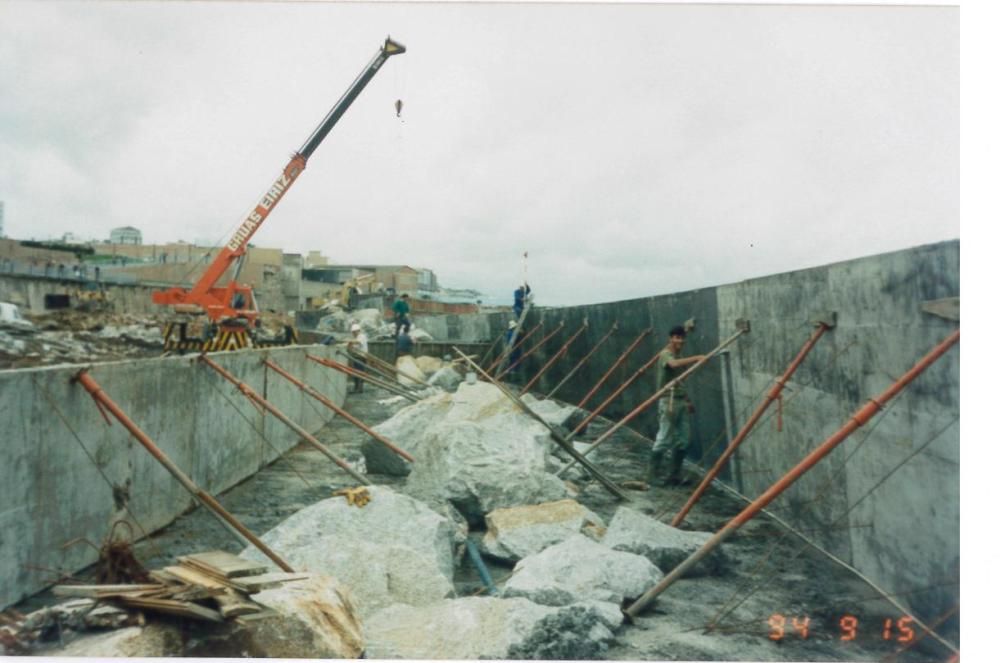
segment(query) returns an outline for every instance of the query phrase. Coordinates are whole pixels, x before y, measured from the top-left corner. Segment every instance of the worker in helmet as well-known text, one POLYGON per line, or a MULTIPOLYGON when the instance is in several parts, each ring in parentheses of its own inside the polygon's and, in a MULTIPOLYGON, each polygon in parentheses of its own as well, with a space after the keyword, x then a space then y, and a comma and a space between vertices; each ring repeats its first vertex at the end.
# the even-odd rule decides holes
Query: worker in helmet
MULTIPOLYGON (((356 322, 350 325, 350 330, 352 337, 347 344, 348 349, 352 349, 359 353, 368 354, 368 339, 366 335, 363 331, 361 325, 356 322)), ((351 368, 364 372, 366 367, 364 362, 353 357, 350 361, 351 368)), ((359 376, 354 376, 354 388, 353 393, 359 393, 363 392, 363 381, 359 376)))

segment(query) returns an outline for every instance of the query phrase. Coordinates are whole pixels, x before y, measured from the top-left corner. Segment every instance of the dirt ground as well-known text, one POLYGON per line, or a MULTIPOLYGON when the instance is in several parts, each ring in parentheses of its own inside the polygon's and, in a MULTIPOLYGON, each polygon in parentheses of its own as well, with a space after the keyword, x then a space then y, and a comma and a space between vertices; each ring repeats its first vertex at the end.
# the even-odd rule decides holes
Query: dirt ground
MULTIPOLYGON (((606 658, 610 660, 832 661, 948 661, 950 653, 930 638, 909 637, 903 616, 865 584, 766 519, 756 519, 722 545, 728 561, 724 574, 682 579, 666 590, 635 624, 622 626, 606 658), (856 622, 839 623, 849 614, 856 622)), ((356 483, 315 449, 303 443, 263 470, 220 496, 218 500, 252 531, 262 534, 301 508, 329 496, 332 490, 356 483)), ((137 558, 149 568, 163 567, 179 555, 212 548, 238 552, 243 548, 203 509, 197 508, 134 547, 137 558)), ((616 482, 642 478, 650 442, 624 428, 591 457, 595 464, 616 482)), ((685 527, 712 533, 742 508, 742 503, 712 488, 693 510, 685 527)), ((362 395, 349 394, 345 407, 355 416, 371 426, 400 410, 405 403, 379 403, 392 395, 369 387, 362 395)), ((349 462, 360 461, 364 433, 338 417, 316 436, 349 462)), ((652 515, 668 507, 671 514, 686 500, 691 487, 629 491, 632 508, 652 515)), ((609 522, 620 502, 595 481, 583 483, 578 500, 609 522)), ((480 580, 467 556, 455 576, 457 592, 462 596, 483 592, 480 580)), ((488 559, 487 564, 496 583, 501 584, 512 568, 488 559)), ((25 612, 54 601, 44 593, 17 608, 25 612)), ((593 422, 585 439, 595 439, 611 422, 593 422)), ((403 479, 372 474, 375 484, 396 485, 403 479)), ((485 532, 471 532, 476 540, 485 532)))

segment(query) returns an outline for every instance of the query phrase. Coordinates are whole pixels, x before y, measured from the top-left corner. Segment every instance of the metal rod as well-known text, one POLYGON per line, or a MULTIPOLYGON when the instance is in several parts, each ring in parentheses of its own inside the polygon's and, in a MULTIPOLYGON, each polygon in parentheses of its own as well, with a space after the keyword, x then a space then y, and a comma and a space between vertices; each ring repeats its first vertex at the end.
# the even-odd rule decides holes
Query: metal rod
POLYGON ((580 328, 553 356, 525 386, 521 391, 519 395, 524 395, 546 372, 552 366, 563 356, 567 353, 569 347, 577 337, 578 337, 589 327, 585 319, 580 328))
POLYGON ((369 480, 357 472, 345 461, 336 455, 311 434, 291 419, 269 401, 260 395, 245 383, 240 381, 234 376, 204 354, 200 354, 199 359, 237 387, 247 398, 263 407, 296 433, 303 441, 307 442, 326 456, 356 480, 365 485, 372 485, 369 480))
POLYGON ((487 568, 484 563, 477 547, 471 538, 466 539, 466 547, 470 558, 478 574, 483 582, 484 587, 489 595, 496 595, 498 591, 487 568))
POLYGON ((730 521, 701 547, 675 568, 657 584, 624 611, 625 616, 632 620, 653 600, 699 561, 751 519, 855 431, 866 423, 895 396, 929 366, 959 341, 960 330, 956 330, 932 350, 880 395, 868 401, 837 431, 730 521))
POLYGON ((577 373, 597 351, 618 329, 617 320, 611 328, 591 349, 548 394, 544 395, 544 399, 549 399, 577 373))
POLYGON ((486 369, 488 373, 493 373, 501 363, 505 361, 509 355, 511 353, 518 348, 537 331, 542 327, 543 323, 540 321, 520 339, 515 341, 515 344, 511 347, 506 347, 503 353, 486 369))
POLYGON ((498 337, 496 338, 482 358, 482 361, 485 363, 490 355, 492 354, 500 341, 502 341, 505 335, 506 331, 502 331, 498 337))
POLYGON ((548 429, 552 438, 569 454, 576 459, 610 492, 624 501, 631 501, 627 494, 586 459, 560 434, 516 395, 481 368, 469 357, 453 346, 454 350, 472 367, 511 400, 520 407, 523 411, 548 429))
POLYGON ((652 332, 651 327, 643 331, 635 340, 619 357, 598 381, 593 387, 581 400, 576 406, 582 408, 587 401, 591 398, 613 373, 616 368, 637 348, 639 344, 646 336, 652 332))
MULTIPOLYGON (((749 326, 744 326, 713 350, 687 369, 683 373, 667 383, 605 432, 580 454, 585 456, 607 440, 618 430, 655 402, 676 385, 680 383, 704 365, 727 346, 749 331, 749 326)), ((557 476, 573 465, 572 461, 560 471, 557 476)))
POLYGON ((415 459, 408 453, 395 445, 383 436, 372 429, 343 409, 338 406, 321 393, 301 380, 296 378, 269 359, 265 359, 264 364, 297 386, 301 390, 339 415, 377 441, 381 443, 398 455, 412 463, 415 459))
MULTIPOLYGON (((350 357, 365 364, 365 369, 361 372, 366 372, 393 385, 398 389, 413 393, 418 389, 424 389, 415 385, 407 385, 400 382, 398 372, 395 368, 390 372, 391 365, 381 365, 375 362, 378 358, 373 355, 371 357, 372 361, 361 354, 356 354, 354 350, 348 348, 346 351, 350 357)), ((345 364, 353 370, 361 370, 349 364, 345 364)))
POLYGON ((564 323, 560 322, 557 327, 544 337, 515 361, 508 366, 496 376, 498 380, 517 367, 518 365, 542 346, 556 334, 564 328, 564 323))
POLYGON ((349 367, 333 360, 322 358, 307 354, 307 358, 330 368, 337 370, 350 376, 359 378, 414 402, 420 401, 420 399, 397 385, 380 380, 364 372, 349 367))
POLYGON ((764 401, 760 404, 704 477, 685 504, 674 517, 671 523, 672 527, 679 527, 685 517, 707 489, 711 482, 721 471, 724 465, 744 440, 769 407, 779 396, 785 385, 805 358, 821 337, 830 327, 824 323, 820 322, 815 330, 774 385, 769 391, 764 401))
POLYGON ((427 382, 420 378, 403 373, 395 366, 370 353, 359 351, 352 348, 347 351, 356 355, 376 365, 382 366, 393 373, 398 377, 401 374, 412 381, 417 382, 427 387, 432 387, 427 382))
POLYGON ((577 426, 567 437, 570 441, 593 420, 598 416, 629 386, 634 382, 647 370, 654 365, 659 358, 661 353, 669 347, 669 340, 667 344, 657 352, 630 377, 624 382, 594 410, 581 422, 577 426))
POLYGON ((75 375, 74 380, 80 383, 96 402, 114 416, 132 435, 187 491, 204 505, 243 546, 249 543, 253 545, 286 572, 295 572, 287 563, 219 504, 213 497, 199 487, 161 450, 157 446, 153 440, 133 422, 115 402, 107 395, 84 369, 75 375))

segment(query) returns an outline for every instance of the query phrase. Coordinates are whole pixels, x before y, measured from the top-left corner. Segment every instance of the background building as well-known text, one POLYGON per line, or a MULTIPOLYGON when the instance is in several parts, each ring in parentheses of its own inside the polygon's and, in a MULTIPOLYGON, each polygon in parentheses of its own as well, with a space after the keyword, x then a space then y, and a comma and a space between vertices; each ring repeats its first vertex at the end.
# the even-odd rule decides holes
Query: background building
POLYGON ((133 244, 138 245, 142 244, 142 235, 139 229, 129 226, 113 228, 110 234, 110 242, 113 244, 133 244))

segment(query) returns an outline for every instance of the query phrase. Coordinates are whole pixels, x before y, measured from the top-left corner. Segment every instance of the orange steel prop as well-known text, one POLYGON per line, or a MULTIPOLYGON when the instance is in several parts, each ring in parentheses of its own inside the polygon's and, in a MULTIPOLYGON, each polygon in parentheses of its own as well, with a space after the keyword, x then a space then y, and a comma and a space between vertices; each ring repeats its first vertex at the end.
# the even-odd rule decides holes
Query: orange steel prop
POLYGON ((536 344, 528 350, 516 361, 511 364, 504 370, 495 376, 498 380, 515 368, 528 357, 564 328, 564 323, 560 322, 558 326, 551 332, 544 337, 536 344))
POLYGON ((151 455, 187 490, 207 508, 242 545, 248 541, 286 572, 294 572, 289 565, 241 523, 210 495, 199 487, 157 447, 153 440, 140 429, 100 387, 92 377, 85 370, 80 372, 73 378, 81 384, 96 402, 103 416, 107 419, 105 409, 112 414, 151 455))
POLYGON ((607 398, 580 423, 566 438, 570 441, 595 418, 609 406, 611 402, 642 375, 647 370, 655 364, 661 353, 669 347, 669 341, 664 347, 655 354, 628 379, 624 382, 607 398))
POLYGON ((585 321, 580 329, 575 333, 570 338, 553 356, 529 382, 525 386, 521 391, 520 395, 525 394, 545 373, 553 365, 567 352, 569 347, 580 334, 587 329, 588 325, 585 321))
MULTIPOLYGON (((749 325, 741 326, 739 331, 732 335, 712 351, 690 367, 677 377, 670 381, 658 390, 654 394, 606 431, 581 453, 584 457, 607 440, 618 430, 655 402, 677 384, 681 382, 688 377, 743 334, 749 332, 749 325)), ((571 460, 556 476, 559 476, 574 464, 571 460)))
POLYGON ((778 378, 766 397, 764 402, 760 404, 702 480, 686 503, 673 518, 671 525, 676 528, 681 524, 689 511, 700 498, 712 481, 719 473, 724 465, 748 435, 758 421, 768 408, 779 396, 785 385, 802 362, 821 337, 831 327, 821 322, 782 375, 778 378))
POLYGON ((556 392, 578 372, 578 371, 618 329, 617 320, 611 328, 591 349, 548 394, 544 395, 544 399, 552 398, 556 392))
MULTIPOLYGON (((535 325, 535 326, 516 342, 514 346, 510 350, 511 353, 520 347, 537 331, 541 328, 543 323, 541 321, 535 325)), ((486 370, 488 373, 492 373, 505 358, 504 353, 501 353, 501 356, 496 359, 486 370)))
POLYGON ((582 408, 587 401, 592 397, 607 380, 618 366, 637 348, 639 344, 646 336, 652 332, 652 328, 646 328, 635 340, 620 356, 599 380, 594 386, 581 400, 576 406, 582 408))
POLYGON ((496 338, 487 351, 481 358, 481 361, 485 363, 492 354, 498 345, 503 339, 505 335, 506 330, 496 338))
POLYGON ((351 468, 348 463, 334 454, 324 445, 299 425, 293 421, 266 399, 261 396, 248 385, 240 381, 214 361, 203 354, 198 359, 213 369, 238 388, 248 399, 264 408, 294 431, 304 441, 308 443, 325 455, 342 469, 359 482, 365 485, 372 485, 369 480, 351 468))
POLYGON ((959 330, 956 330, 889 387, 886 391, 866 403, 835 433, 806 457, 721 529, 698 550, 676 567, 655 586, 649 590, 627 609, 622 612, 632 620, 653 600, 694 565, 751 519, 855 431, 866 423, 895 396, 923 371, 959 341, 959 330))
POLYGON ((294 384, 301 390, 333 411, 373 438, 387 447, 395 453, 410 462, 414 462, 414 458, 408 453, 395 445, 387 439, 341 408, 315 389, 287 372, 268 358, 263 364, 294 384))
POLYGON ((307 358, 326 367, 335 369, 350 376, 359 378, 410 400, 413 402, 418 402, 419 398, 410 393, 404 388, 397 384, 393 384, 381 379, 377 379, 367 373, 355 369, 348 366, 332 360, 322 358, 307 354, 307 358))

